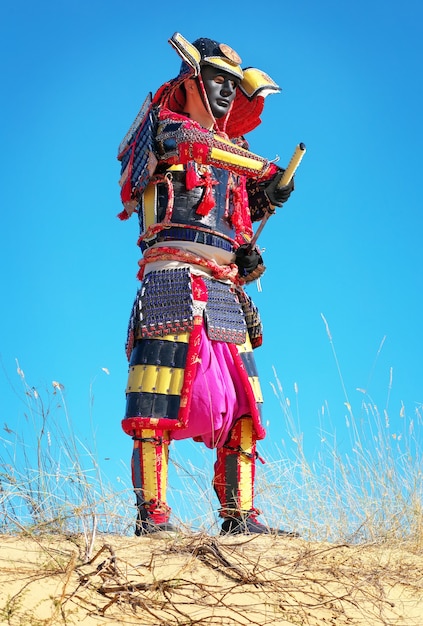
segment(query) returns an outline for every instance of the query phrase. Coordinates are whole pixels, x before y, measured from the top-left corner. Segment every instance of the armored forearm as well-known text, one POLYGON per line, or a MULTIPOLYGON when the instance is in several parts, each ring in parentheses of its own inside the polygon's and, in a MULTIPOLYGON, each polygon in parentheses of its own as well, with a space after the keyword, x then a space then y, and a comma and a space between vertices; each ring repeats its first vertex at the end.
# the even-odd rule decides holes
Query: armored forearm
POLYGON ((211 165, 231 171, 236 174, 255 179, 264 180, 274 175, 278 169, 274 164, 265 159, 202 127, 197 123, 180 115, 165 110, 160 113, 158 130, 155 143, 157 155, 160 161, 171 165, 180 163, 185 164, 193 161, 199 164, 211 165))

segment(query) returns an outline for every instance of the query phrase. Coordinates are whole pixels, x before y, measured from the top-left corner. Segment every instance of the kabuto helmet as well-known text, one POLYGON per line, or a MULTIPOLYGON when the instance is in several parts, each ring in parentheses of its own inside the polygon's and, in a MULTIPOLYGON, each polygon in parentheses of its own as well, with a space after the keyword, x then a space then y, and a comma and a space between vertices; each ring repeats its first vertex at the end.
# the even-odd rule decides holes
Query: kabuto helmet
MULTIPOLYGON (((210 65, 226 72, 232 75, 239 80, 243 80, 243 69, 240 67, 241 59, 238 54, 226 44, 221 44, 209 38, 198 38, 191 45, 197 49, 200 55, 200 59, 198 63, 200 70, 203 65, 210 65)), ((180 73, 189 74, 191 70, 185 61, 183 60, 180 73)), ((181 50, 180 45, 177 50, 181 50)))
POLYGON ((205 65, 210 65, 231 74, 240 81, 230 113, 226 116, 216 121, 216 127, 225 132, 231 138, 242 136, 255 128, 261 122, 260 118, 264 105, 264 99, 268 94, 280 92, 280 88, 269 76, 262 71, 251 67, 241 69, 241 57, 227 44, 217 42, 208 38, 200 38, 191 43, 186 40, 180 33, 176 33, 168 40, 182 59, 179 75, 161 86, 153 98, 153 103, 166 107, 177 113, 183 113, 185 102, 185 91, 182 87, 183 82, 188 78, 197 77, 201 86, 201 68, 205 65))

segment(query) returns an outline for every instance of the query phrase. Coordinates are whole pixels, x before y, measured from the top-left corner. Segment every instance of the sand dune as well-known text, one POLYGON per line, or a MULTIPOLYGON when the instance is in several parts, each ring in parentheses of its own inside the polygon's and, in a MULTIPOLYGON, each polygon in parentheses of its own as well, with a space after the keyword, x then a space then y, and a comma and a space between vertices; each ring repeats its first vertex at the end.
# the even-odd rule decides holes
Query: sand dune
POLYGON ((423 622, 423 562, 421 549, 407 544, 350 546, 308 542, 301 539, 259 536, 232 538, 180 534, 151 538, 134 538, 98 535, 93 545, 82 536, 0 536, 0 624, 11 626, 44 626, 82 624, 86 626, 123 624, 168 626, 197 625, 349 625, 388 625, 421 626, 423 622))

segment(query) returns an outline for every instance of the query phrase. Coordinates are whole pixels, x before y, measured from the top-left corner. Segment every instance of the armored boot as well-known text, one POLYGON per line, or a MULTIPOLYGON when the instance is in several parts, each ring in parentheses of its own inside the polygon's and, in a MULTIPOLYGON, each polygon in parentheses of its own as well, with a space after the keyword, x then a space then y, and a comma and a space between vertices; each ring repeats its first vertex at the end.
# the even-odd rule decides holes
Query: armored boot
POLYGON ((220 535, 261 534, 282 536, 294 538, 301 536, 296 532, 287 531, 273 528, 263 524, 257 520, 258 510, 254 509, 249 511, 240 511, 237 516, 230 517, 226 517, 222 524, 220 535))
POLYGON ((134 444, 132 459, 132 480, 136 497, 137 514, 135 536, 147 535, 162 531, 175 531, 174 526, 169 521, 171 510, 166 503, 166 496, 168 465, 169 432, 151 429, 143 429, 138 431, 133 438, 134 444))
POLYGON ((294 537, 298 534, 268 527, 257 520, 258 510, 253 507, 254 495, 255 463, 257 457, 264 463, 256 451, 256 438, 251 418, 246 415, 236 421, 224 446, 217 450, 217 456, 213 485, 221 505, 220 516, 224 518, 221 528, 221 535, 260 534, 280 535, 294 537))
POLYGON ((150 535, 161 531, 170 532, 176 531, 176 529, 169 521, 170 511, 170 507, 161 502, 152 500, 148 502, 137 501, 137 509, 138 509, 136 522, 135 533, 136 536, 150 535))

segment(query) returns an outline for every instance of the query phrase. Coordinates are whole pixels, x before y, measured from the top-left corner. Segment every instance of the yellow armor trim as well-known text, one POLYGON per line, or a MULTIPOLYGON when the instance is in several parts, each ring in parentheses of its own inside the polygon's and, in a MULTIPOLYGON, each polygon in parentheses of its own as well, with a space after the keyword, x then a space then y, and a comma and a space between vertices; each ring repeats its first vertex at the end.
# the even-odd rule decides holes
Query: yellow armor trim
MULTIPOLYGON (((251 170, 259 172, 264 169, 265 164, 266 164, 263 160, 259 161, 243 155, 231 152, 228 152, 222 149, 217 148, 213 147, 210 155, 212 160, 224 163, 228 163, 251 170)), ((249 151, 245 151, 247 156, 248 152, 249 151)), ((233 148, 233 144, 231 144, 233 148)))
POLYGON ((160 337, 160 340, 169 341, 174 341, 184 343, 188 343, 189 341, 190 336, 191 332, 184 332, 186 333, 176 334, 178 335, 172 334, 166 335, 162 337, 160 337))
POLYGON ((244 76, 239 86, 244 93, 250 100, 258 95, 265 97, 271 93, 280 92, 279 86, 263 71, 255 68, 247 68, 244 72, 244 76))
MULTIPOLYGON (((263 403, 263 397, 261 388, 258 376, 248 376, 248 379, 251 385, 255 399, 257 403, 263 403)), ((241 357, 243 353, 249 353, 253 352, 251 342, 247 333, 247 337, 245 343, 237 346, 241 357)))
POLYGON ((249 377, 249 381, 251 385, 256 402, 261 403, 263 403, 263 399, 259 378, 255 376, 253 377, 249 377))
MULTIPOLYGON (((239 459, 239 481, 238 490, 239 500, 238 505, 241 510, 247 511, 253 508, 252 486, 253 482, 253 478, 252 474, 254 465, 252 459, 243 454, 240 454, 239 459)), ((248 454, 252 454, 253 444, 253 427, 251 418, 244 418, 240 420, 241 424, 240 442, 239 443, 241 449, 248 454)))
POLYGON ((252 352, 252 347, 250 339, 248 335, 247 334, 246 340, 244 343, 238 346, 238 351, 241 353, 252 352))
POLYGON ((180 368, 173 368, 164 366, 148 365, 135 365, 130 368, 126 393, 137 392, 141 392, 171 395, 180 395, 184 378, 184 369, 180 368))
MULTIPOLYGON (((158 450, 156 444, 152 442, 143 442, 138 440, 134 440, 134 447, 139 449, 142 456, 143 466, 144 470, 142 478, 142 490, 143 498, 147 501, 154 499, 160 500, 166 503, 167 473, 168 475, 168 445, 164 442, 162 447, 160 463, 158 457, 158 450)), ((142 429, 140 435, 143 438, 154 438, 157 434, 156 430, 152 429, 142 429)), ((162 436, 166 439, 170 438, 168 432, 164 431, 162 436)))
POLYGON ((244 74, 240 66, 223 57, 217 56, 211 57, 204 57, 203 61, 215 67, 231 74, 240 79, 242 79, 244 74))
POLYGON ((197 48, 193 45, 179 33, 175 32, 172 37, 167 41, 172 45, 183 60, 190 66, 194 69, 195 76, 199 74, 200 69, 200 65, 201 55, 197 48))
POLYGON ((156 185, 149 183, 146 188, 143 194, 141 210, 143 211, 144 222, 144 226, 145 230, 150 226, 156 223, 157 186, 156 185))
POLYGON ((184 165, 182 164, 176 164, 170 166, 167 171, 184 171, 184 165))

